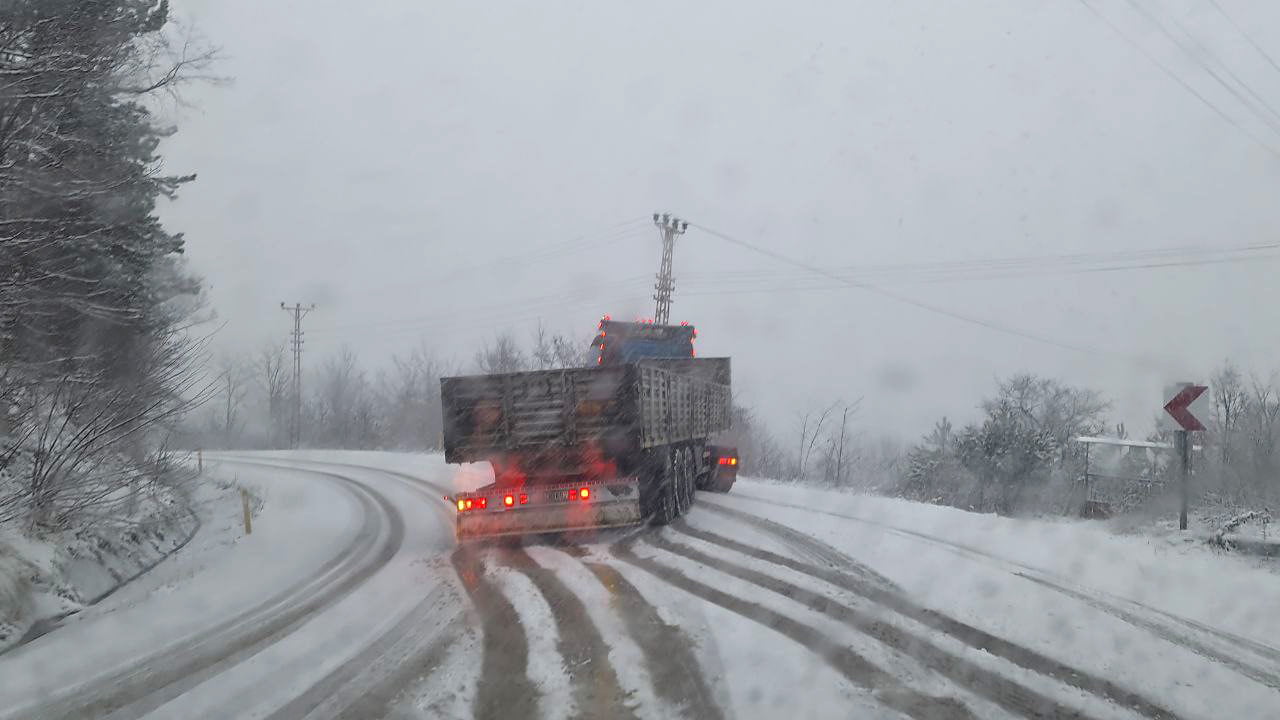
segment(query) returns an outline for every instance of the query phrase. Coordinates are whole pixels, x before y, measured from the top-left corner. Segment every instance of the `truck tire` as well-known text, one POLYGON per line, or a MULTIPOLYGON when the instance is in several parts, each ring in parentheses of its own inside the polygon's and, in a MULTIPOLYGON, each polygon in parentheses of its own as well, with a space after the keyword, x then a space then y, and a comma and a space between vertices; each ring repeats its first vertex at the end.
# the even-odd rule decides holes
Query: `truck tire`
POLYGON ((685 448, 680 451, 680 466, 682 470, 678 487, 680 503, 680 512, 683 516, 691 509, 694 499, 695 469, 691 449, 685 448))
POLYGON ((679 501, 677 495, 678 474, 676 469, 677 455, 674 450, 668 449, 658 463, 655 480, 652 486, 653 494, 651 501, 652 513, 650 517, 650 523, 655 526, 661 526, 669 524, 679 515, 679 501))

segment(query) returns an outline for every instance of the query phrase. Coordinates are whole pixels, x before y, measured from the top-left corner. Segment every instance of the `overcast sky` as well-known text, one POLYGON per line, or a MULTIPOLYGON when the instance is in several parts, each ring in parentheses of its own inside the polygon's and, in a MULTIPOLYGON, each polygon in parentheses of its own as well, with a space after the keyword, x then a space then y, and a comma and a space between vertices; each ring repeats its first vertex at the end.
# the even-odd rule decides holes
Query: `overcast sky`
MULTIPOLYGON (((914 438, 943 414, 966 421, 998 377, 1026 370, 1096 387, 1116 400, 1115 419, 1143 428, 1159 410, 1161 387, 1170 380, 1203 380, 1227 356, 1263 374, 1280 369, 1280 250, 1249 253, 1248 261, 1067 275, 1059 255, 1104 254, 1077 267, 1105 267, 1124 251, 1146 264, 1162 248, 1196 248, 1174 260, 1221 259, 1204 251, 1278 242, 1280 158, 1280 134, 1213 79, 1198 62, 1232 82, 1219 60, 1244 83, 1240 97, 1280 109, 1280 75, 1207 0, 1141 0, 1189 53, 1124 1, 1090 0, 1138 46, 1130 44, 1080 2, 885 0, 878 2, 423 2, 419 0, 175 0, 176 11, 225 52, 218 71, 234 83, 186 91, 194 110, 170 111, 180 130, 164 147, 167 171, 200 174, 163 213, 170 228, 185 231, 191 266, 209 280, 209 302, 226 324, 219 345, 240 350, 283 339, 290 326, 280 301, 318 303, 306 322, 309 365, 348 343, 373 365, 418 343, 465 362, 482 340, 506 329, 526 337, 537 323, 588 339, 598 317, 649 315, 660 242, 647 216, 659 209, 787 257, 832 270, 906 264, 910 269, 860 275, 931 310, 861 289, 801 289, 830 281, 693 228, 677 242, 673 317, 699 326, 699 354, 733 356, 736 388, 781 433, 790 434, 796 409, 863 395, 861 428, 914 438), (1015 272, 990 273, 992 261, 1029 257, 1015 272), (973 263, 957 278, 920 263, 973 263)), ((1280 57, 1280 4, 1218 0, 1258 43, 1280 57)))

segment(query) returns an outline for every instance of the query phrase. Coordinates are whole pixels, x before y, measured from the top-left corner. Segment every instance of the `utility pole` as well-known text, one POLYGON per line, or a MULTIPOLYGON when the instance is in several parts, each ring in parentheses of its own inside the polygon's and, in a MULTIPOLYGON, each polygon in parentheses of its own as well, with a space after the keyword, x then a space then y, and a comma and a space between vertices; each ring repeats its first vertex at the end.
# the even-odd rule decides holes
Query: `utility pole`
POLYGON ((654 296, 656 303, 654 322, 660 325, 669 324, 671 297, 674 290, 674 283, 672 275, 672 261, 674 241, 677 235, 683 235, 687 230, 689 224, 667 213, 661 214, 654 212, 653 217, 654 224, 660 231, 663 243, 663 253, 654 296))
POLYGON ((316 308, 315 304, 304 306, 298 303, 291 307, 282 302, 279 307, 293 315, 293 327, 290 344, 293 354, 293 373, 292 378, 293 410, 289 434, 291 447, 297 448, 300 442, 302 394, 301 389, 301 361, 303 342, 303 333, 301 327, 302 319, 316 308))

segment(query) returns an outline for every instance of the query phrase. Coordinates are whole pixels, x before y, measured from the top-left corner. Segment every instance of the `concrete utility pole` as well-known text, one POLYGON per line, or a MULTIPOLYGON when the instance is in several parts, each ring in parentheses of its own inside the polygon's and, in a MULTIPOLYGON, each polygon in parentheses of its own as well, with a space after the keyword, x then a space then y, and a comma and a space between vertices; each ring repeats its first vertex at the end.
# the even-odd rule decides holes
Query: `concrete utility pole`
POLYGON ((672 259, 675 236, 684 234, 687 230, 689 223, 674 217, 669 213, 660 214, 655 212, 652 220, 661 233, 663 244, 663 252, 660 270, 658 274, 654 297, 656 304, 654 320, 656 324, 664 325, 669 323, 670 306, 674 283, 672 275, 672 259))
POLYGON ((297 448, 300 442, 302 394, 301 389, 301 361, 303 342, 303 333, 301 327, 301 322, 304 317, 316 308, 315 304, 304 306, 298 303, 291 307, 282 302, 279 307, 293 315, 293 327, 290 344, 293 354, 293 373, 292 377, 293 409, 289 434, 291 447, 297 448))

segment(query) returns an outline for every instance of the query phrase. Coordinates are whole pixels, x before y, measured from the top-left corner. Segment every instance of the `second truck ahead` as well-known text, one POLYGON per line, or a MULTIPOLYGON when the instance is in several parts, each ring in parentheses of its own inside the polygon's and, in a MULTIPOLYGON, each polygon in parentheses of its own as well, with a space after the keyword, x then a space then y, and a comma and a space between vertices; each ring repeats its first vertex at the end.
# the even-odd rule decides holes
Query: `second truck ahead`
POLYGON ((728 431, 731 423, 730 365, 729 358, 696 358, 693 347, 696 332, 692 326, 616 322, 605 316, 592 347, 598 347, 597 366, 447 378, 441 380, 445 460, 452 463, 490 462, 496 481, 475 491, 456 494, 458 538, 463 539, 620 526, 644 522, 666 524, 691 507, 696 489, 728 491, 737 475, 737 449, 713 443, 716 437, 728 431))

